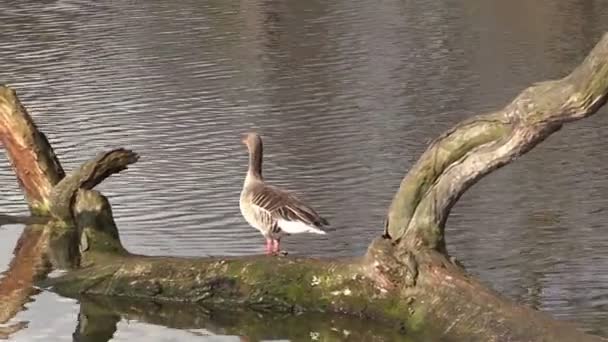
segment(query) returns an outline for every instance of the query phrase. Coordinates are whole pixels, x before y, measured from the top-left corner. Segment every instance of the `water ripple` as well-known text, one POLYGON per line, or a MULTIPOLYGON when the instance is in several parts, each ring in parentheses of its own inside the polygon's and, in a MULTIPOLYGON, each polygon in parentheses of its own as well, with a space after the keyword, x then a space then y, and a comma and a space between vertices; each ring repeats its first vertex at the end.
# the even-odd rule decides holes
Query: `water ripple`
MULTIPOLYGON (((562 7, 545 4, 542 8, 519 1, 512 2, 513 14, 534 11, 535 15, 512 18, 496 1, 466 3, 385 1, 380 4, 358 0, 325 2, 271 1, 212 2, 190 1, 91 1, 72 0, 26 1, 4 0, 0 14, 0 81, 14 87, 42 130, 47 133, 65 168, 69 171, 100 152, 115 147, 133 148, 142 158, 127 171, 99 185, 110 198, 123 241, 129 249, 137 253, 183 255, 244 255, 262 252, 263 238, 239 216, 238 198, 248 159, 239 139, 240 133, 255 129, 265 136, 265 174, 269 181, 295 191, 331 220, 332 230, 328 237, 306 236, 286 238, 285 247, 295 254, 335 256, 362 254, 371 238, 379 234, 387 207, 400 180, 430 140, 462 118, 502 106, 530 82, 559 77, 574 66, 607 27, 608 12, 594 0, 592 14, 578 0, 561 1, 562 7), (568 25, 547 24, 566 15, 568 25)), ((517 162, 489 176, 461 199, 448 223, 448 246, 474 273, 505 294, 553 314, 582 322, 586 329, 608 334, 602 322, 606 322, 608 258, 602 254, 608 241, 604 232, 608 199, 605 113, 572 125, 517 162)), ((3 192, 0 202, 3 213, 24 213, 27 209, 10 168, 0 169, 3 192)))

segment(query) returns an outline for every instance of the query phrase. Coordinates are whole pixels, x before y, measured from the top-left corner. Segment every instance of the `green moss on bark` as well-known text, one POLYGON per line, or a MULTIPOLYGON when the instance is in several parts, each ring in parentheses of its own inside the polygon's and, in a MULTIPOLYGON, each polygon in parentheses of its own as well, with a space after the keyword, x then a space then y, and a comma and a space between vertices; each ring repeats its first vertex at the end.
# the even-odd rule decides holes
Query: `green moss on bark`
MULTIPOLYGON (((394 239, 399 239, 404 235, 415 212, 437 179, 445 170, 449 166, 455 163, 471 151, 480 146, 502 139, 510 133, 511 127, 508 123, 499 120, 492 114, 460 125, 436 140, 428 149, 408 173, 402 182, 400 188, 396 194, 389 210, 387 232, 394 239)), ((428 216, 431 221, 432 216, 428 216)))

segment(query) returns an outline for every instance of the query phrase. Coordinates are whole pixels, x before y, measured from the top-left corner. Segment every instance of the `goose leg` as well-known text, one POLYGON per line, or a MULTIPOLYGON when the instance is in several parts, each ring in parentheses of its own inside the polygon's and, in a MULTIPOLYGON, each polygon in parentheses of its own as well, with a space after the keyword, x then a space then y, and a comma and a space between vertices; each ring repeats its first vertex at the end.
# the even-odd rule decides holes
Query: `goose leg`
POLYGON ((266 242, 265 251, 267 255, 273 254, 273 243, 271 238, 266 238, 266 242))
POLYGON ((275 254, 279 254, 280 250, 280 240, 278 239, 273 239, 272 242, 272 252, 275 254))

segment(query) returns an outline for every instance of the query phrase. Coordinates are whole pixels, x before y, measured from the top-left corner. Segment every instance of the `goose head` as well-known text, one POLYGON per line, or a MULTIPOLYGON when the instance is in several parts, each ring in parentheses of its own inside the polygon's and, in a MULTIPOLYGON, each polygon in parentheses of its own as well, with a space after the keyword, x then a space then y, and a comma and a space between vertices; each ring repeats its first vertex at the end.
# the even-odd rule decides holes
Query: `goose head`
POLYGON ((260 135, 254 132, 250 132, 248 133, 244 133, 241 138, 241 142, 246 145, 250 153, 254 151, 259 149, 262 145, 262 141, 260 135))

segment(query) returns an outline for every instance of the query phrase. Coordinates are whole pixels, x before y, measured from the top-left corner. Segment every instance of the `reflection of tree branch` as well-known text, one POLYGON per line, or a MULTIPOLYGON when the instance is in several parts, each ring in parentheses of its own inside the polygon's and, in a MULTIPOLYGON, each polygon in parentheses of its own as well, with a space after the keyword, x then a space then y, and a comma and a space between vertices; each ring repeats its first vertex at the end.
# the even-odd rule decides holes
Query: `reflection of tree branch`
POLYGON ((114 313, 110 311, 103 311, 95 310, 95 307, 85 305, 81 305, 81 309, 78 318, 78 323, 73 334, 72 334, 74 342, 102 342, 109 341, 113 336, 117 328, 117 324, 120 320, 120 315, 114 313))
MULTIPOLYGON (((186 330, 205 329, 209 334, 192 331, 192 335, 225 335, 240 336, 242 341, 255 341, 281 339, 300 340, 311 340, 311 334, 318 334, 319 340, 332 341, 350 340, 355 341, 385 341, 389 340, 410 341, 408 337, 390 327, 383 327, 375 322, 373 332, 357 318, 334 315, 329 316, 319 313, 302 314, 297 316, 289 313, 263 313, 244 310, 227 312, 209 311, 200 305, 181 303, 162 303, 139 300, 84 296, 81 300, 80 317, 86 317, 88 330, 85 326, 86 336, 80 333, 81 338, 73 341, 108 341, 116 331, 116 324, 120 318, 186 330)), ((82 320, 76 330, 82 332, 82 320)))
MULTIPOLYGON (((70 244, 68 240, 74 238, 69 231, 51 223, 46 225, 30 225, 25 227, 13 251, 14 257, 0 280, 0 324, 6 323, 18 313, 29 300, 40 291, 33 286, 35 282, 45 277, 51 269, 51 264, 58 264, 68 265, 72 264, 61 259, 73 256, 67 252, 66 244, 70 244), (50 250, 55 245, 60 253, 54 253, 50 250)), ((25 327, 26 322, 0 328, 0 337, 4 336, 8 337, 12 333, 25 327)))
POLYGON ((27 327, 27 322, 20 322, 4 327, 0 327, 0 339, 7 339, 13 334, 16 332, 21 330, 27 327))
POLYGON ((15 256, 11 262, 8 269, 0 281, 0 316, 0 323, 5 323, 21 310, 23 306, 36 291, 32 286, 34 282, 38 277, 46 275, 48 271, 47 263, 43 252, 46 247, 50 231, 29 225, 23 232, 18 241, 14 252, 15 256))

